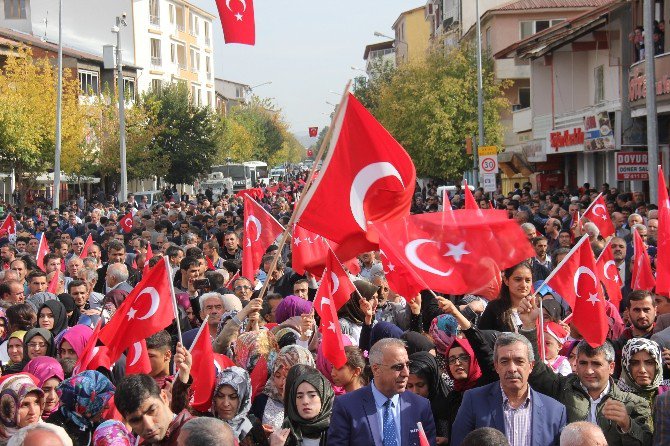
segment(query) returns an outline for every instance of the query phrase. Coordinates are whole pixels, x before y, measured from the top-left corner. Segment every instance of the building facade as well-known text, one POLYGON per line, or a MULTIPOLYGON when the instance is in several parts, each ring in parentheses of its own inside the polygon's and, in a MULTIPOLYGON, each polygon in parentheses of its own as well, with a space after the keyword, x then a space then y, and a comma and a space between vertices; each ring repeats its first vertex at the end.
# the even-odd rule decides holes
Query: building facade
POLYGON ((425 13, 425 7, 421 6, 407 11, 402 12, 392 26, 395 34, 395 38, 394 45, 397 65, 413 60, 421 60, 425 57, 430 47, 430 23, 426 20, 425 13))

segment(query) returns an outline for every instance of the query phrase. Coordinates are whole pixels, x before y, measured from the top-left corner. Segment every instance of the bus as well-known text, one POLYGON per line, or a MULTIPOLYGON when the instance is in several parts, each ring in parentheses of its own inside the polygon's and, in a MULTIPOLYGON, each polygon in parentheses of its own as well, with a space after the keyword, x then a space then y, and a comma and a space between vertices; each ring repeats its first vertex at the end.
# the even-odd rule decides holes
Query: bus
POLYGON ((252 182, 251 172, 248 166, 238 163, 228 163, 230 164, 212 166, 212 173, 219 172, 222 174, 222 178, 231 178, 234 193, 238 192, 242 190, 251 188, 253 183, 252 182))
POLYGON ((260 161, 249 161, 241 164, 249 168, 250 173, 251 177, 251 183, 253 187, 258 181, 262 182, 266 187, 269 183, 269 176, 268 167, 267 163, 260 161))

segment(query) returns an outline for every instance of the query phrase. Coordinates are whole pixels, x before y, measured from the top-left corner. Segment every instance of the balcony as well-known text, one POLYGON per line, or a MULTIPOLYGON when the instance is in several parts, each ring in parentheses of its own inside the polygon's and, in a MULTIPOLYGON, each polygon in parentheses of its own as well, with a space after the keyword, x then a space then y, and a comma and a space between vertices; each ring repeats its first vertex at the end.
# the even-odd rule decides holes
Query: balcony
POLYGON ((178 32, 184 32, 185 28, 185 25, 183 23, 179 23, 179 21, 176 25, 176 28, 178 32))
POLYGON ((205 39, 205 45, 207 46, 211 46, 211 38, 208 36, 206 36, 205 39))
POLYGON ((207 72, 206 75, 207 80, 211 80, 212 78, 212 74, 211 72, 207 72))
POLYGON ((627 99, 631 107, 633 117, 646 116, 646 98, 649 92, 655 90, 655 94, 657 103, 657 113, 666 113, 670 106, 670 82, 668 82, 668 74, 670 71, 670 53, 655 55, 655 79, 656 83, 655 88, 647 88, 646 64, 644 60, 631 65, 628 80, 628 89, 627 99))
POLYGON ((151 66, 154 68, 161 67, 162 65, 162 58, 160 57, 151 56, 151 66))
POLYGON ((532 129, 532 109, 530 107, 522 109, 513 111, 512 118, 513 123, 512 128, 515 133, 519 133, 529 131, 532 129))
POLYGON ((156 15, 150 15, 150 25, 153 27, 160 27, 160 16, 156 15))

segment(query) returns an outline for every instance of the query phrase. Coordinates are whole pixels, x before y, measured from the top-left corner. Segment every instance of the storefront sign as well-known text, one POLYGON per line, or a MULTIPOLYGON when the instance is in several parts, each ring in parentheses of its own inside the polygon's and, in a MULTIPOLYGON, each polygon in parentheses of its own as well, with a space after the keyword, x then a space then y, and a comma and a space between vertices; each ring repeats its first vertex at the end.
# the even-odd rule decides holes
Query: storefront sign
POLYGON ((616 164, 617 180, 620 181, 628 180, 645 181, 649 181, 648 170, 648 156, 647 152, 618 152, 616 156, 616 164))
MULTIPOLYGON (((638 63, 632 67, 629 72, 629 86, 628 99, 632 106, 636 107, 640 107, 645 104, 647 95, 647 85, 644 61, 638 63)), ((670 99, 670 57, 667 55, 662 55, 655 58, 655 75, 656 79, 655 90, 656 95, 659 101, 666 101, 670 99)))
POLYGON ((615 142, 613 132, 608 113, 606 112, 602 112, 595 115, 587 115, 584 119, 585 135, 584 150, 588 152, 593 151, 600 151, 615 150, 615 142))
POLYGON ((550 132, 548 138, 548 154, 556 153, 575 152, 579 152, 584 150, 585 135, 583 127, 576 127, 576 128, 550 132))

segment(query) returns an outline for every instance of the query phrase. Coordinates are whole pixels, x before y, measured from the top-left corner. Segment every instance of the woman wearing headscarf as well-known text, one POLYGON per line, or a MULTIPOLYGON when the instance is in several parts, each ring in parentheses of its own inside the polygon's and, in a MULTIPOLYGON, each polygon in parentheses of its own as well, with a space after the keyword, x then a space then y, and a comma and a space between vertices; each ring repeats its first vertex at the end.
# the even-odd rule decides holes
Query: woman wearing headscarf
POLYGON ((27 332, 24 337, 24 362, 23 367, 30 360, 42 356, 46 356, 55 357, 54 339, 51 331, 41 328, 34 328, 27 332))
POLYGON ((303 314, 309 314, 312 310, 313 306, 312 302, 306 300, 294 295, 289 295, 282 299, 275 309, 275 320, 277 324, 281 324, 290 318, 295 317, 299 317, 303 314))
POLYGON ((65 330, 56 340, 57 350, 58 354, 61 359, 71 359, 76 361, 83 352, 88 341, 92 337, 93 331, 89 326, 79 324, 65 330))
POLYGON ((372 325, 377 305, 377 299, 378 287, 364 280, 353 281, 357 291, 352 292, 349 299, 337 312, 338 317, 342 333, 351 336, 355 343, 359 343, 363 325, 372 325), (359 298, 359 293, 363 298, 359 298))
POLYGON ((663 382, 663 366, 660 348, 656 342, 643 338, 632 338, 624 346, 622 350, 622 368, 621 375, 618 382, 618 386, 624 391, 633 393, 647 400, 653 409, 655 401, 657 396, 668 390, 668 382, 663 382))
MULTIPOLYGON (((330 382, 333 386, 333 389, 336 395, 340 395, 345 393, 344 389, 336 385, 332 377, 332 373, 333 365, 326 357, 323 350, 323 344, 322 341, 319 345, 317 350, 316 361, 315 361, 317 370, 325 376, 330 382)), ((352 345, 351 338, 345 335, 341 336, 343 346, 345 349, 346 354, 346 347, 352 345)))
POLYGON ((58 385, 64 380, 64 373, 61 364, 54 358, 44 356, 30 360, 25 367, 24 371, 30 373, 38 379, 37 385, 41 388, 44 393, 44 407, 42 413, 42 419, 45 420, 60 407, 60 399, 57 390, 58 385))
POLYGON ((42 304, 37 313, 38 325, 40 328, 44 328, 50 331, 55 336, 67 328, 68 326, 67 312, 63 304, 59 300, 51 299, 53 300, 48 300, 42 304))
POLYGON ((67 293, 63 293, 58 296, 58 300, 64 305, 68 319, 68 326, 71 327, 77 324, 80 317, 80 311, 75 303, 73 297, 67 293))
POLYGON ((27 331, 19 330, 14 332, 8 337, 7 344, 8 361, 6 365, 3 364, 3 374, 19 373, 22 369, 24 354, 23 340, 27 331))
POLYGON ((360 335, 359 345, 362 350, 369 351, 374 344, 381 339, 386 338, 393 338, 400 339, 404 331, 390 322, 380 321, 373 325, 372 329, 368 331, 369 325, 364 325, 360 335))
POLYGON ((212 412, 214 416, 226 422, 232 429, 241 446, 265 445, 269 444, 260 420, 250 413, 252 388, 248 372, 240 367, 233 366, 223 370, 217 375, 212 402, 212 412))
POLYGON ((114 393, 115 389, 112 383, 103 375, 96 371, 85 371, 62 382, 57 389, 60 397, 61 405, 59 409, 47 419, 47 422, 63 427, 72 439, 74 446, 87 446, 92 444, 93 432, 102 420, 102 416, 110 399, 114 393))
POLYGON ((44 395, 42 391, 36 384, 36 378, 28 373, 19 373, 5 376, 0 380, 0 445, 6 445, 8 440, 20 429, 26 426, 40 422, 42 409, 44 402, 44 395))
POLYGON ((438 444, 442 444, 445 440, 449 438, 449 422, 447 417, 448 409, 444 401, 448 398, 449 391, 444 380, 443 380, 436 360, 434 356, 427 352, 421 351, 409 355, 410 364, 407 390, 411 391, 425 398, 429 399, 436 427, 436 435, 438 440, 438 444))
POLYGON ((282 427, 290 429, 289 435, 285 443, 288 446, 321 446, 327 443, 327 433, 331 418, 334 394, 330 384, 326 378, 314 368, 301 368, 287 384, 288 388, 285 396, 285 410, 286 416, 282 427))
POLYGON ((94 432, 93 437, 93 446, 134 446, 136 442, 136 438, 132 434, 122 422, 115 420, 107 420, 99 425, 94 432))
POLYGON ((251 411, 257 418, 261 419, 263 425, 267 425, 269 429, 277 430, 280 429, 284 418, 284 397, 287 374, 290 369, 295 365, 300 364, 315 367, 315 361, 308 349, 297 345, 289 345, 281 349, 275 360, 267 368, 272 372, 263 391, 253 402, 251 411))
POLYGON ((401 340, 405 342, 408 355, 418 352, 428 352, 434 355, 436 354, 436 347, 434 343, 427 337, 424 334, 413 331, 407 331, 401 336, 401 340))
POLYGON ((269 330, 257 330, 250 332, 246 332, 239 335, 234 345, 234 360, 236 365, 250 372, 261 357, 270 363, 270 357, 277 354, 278 348, 274 335, 269 330))
POLYGON ((446 358, 446 354, 458 332, 458 323, 452 315, 448 314, 443 314, 434 318, 429 329, 429 333, 435 345, 436 353, 436 358, 442 374, 446 376, 448 369, 448 364, 446 358))

